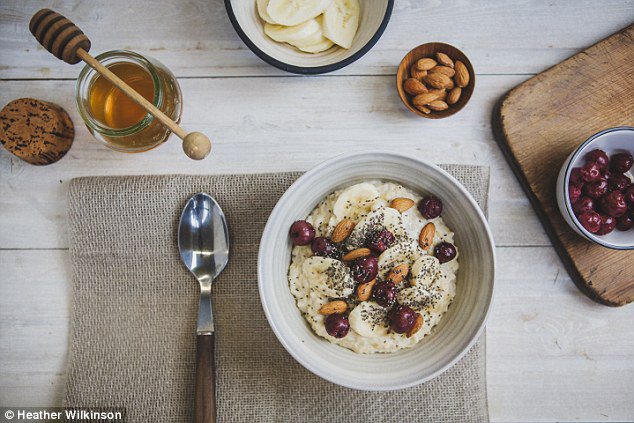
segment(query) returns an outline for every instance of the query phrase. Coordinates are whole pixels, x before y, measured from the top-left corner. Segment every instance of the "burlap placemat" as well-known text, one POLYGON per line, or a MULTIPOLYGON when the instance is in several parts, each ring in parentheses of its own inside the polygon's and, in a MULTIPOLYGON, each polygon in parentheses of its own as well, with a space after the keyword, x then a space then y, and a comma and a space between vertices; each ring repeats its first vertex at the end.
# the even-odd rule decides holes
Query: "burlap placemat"
MULTIPOLYGON (((196 192, 205 191, 217 199, 228 217, 232 240, 231 262, 213 286, 216 327, 217 405, 219 422, 488 422, 483 339, 458 364, 431 382, 401 391, 385 393, 360 392, 336 386, 308 372, 284 350, 269 327, 259 301, 256 270, 258 243, 267 219, 277 200, 300 173, 247 175, 192 176, 95 177, 75 179, 70 184, 69 205, 73 292, 70 359, 65 405, 79 407, 124 407, 129 422, 185 422, 192 421, 198 284, 180 262, 176 241, 178 217, 187 199, 196 192)), ((444 167, 462 182, 485 210, 488 187, 488 167, 450 165, 444 167)))

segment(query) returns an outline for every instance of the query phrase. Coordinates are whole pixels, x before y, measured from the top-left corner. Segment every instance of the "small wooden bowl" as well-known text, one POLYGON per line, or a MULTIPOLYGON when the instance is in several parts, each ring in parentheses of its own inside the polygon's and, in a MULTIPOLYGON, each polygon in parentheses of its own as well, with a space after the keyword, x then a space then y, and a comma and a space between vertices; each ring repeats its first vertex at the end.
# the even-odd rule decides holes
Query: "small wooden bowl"
POLYGON ((475 84, 475 75, 472 64, 462 51, 448 44, 437 42, 433 42, 420 45, 411 50, 402 60, 399 65, 397 73, 396 82, 399 95, 402 101, 410 111, 424 118, 431 119, 439 119, 451 116, 461 110, 468 102, 474 90, 475 84), (446 53, 454 62, 458 60, 462 62, 468 70, 470 75, 469 84, 462 89, 462 93, 458 102, 449 106, 448 110, 440 111, 432 111, 429 115, 420 111, 411 104, 411 100, 412 96, 406 93, 403 88, 403 83, 409 76, 409 71, 412 65, 418 60, 425 57, 434 58, 437 52, 446 53))

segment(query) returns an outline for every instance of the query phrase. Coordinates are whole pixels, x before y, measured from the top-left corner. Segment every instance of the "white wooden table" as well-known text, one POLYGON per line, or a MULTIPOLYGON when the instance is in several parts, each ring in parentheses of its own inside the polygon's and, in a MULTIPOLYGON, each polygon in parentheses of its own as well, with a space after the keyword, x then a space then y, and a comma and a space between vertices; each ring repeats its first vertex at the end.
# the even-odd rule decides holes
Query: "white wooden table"
POLYGON ((326 76, 302 77, 285 74, 262 62, 244 46, 229 23, 221 0, 56 1, 4 0, 0 4, 0 104, 26 95, 61 104, 71 115, 76 126, 75 145, 62 161, 47 167, 33 167, 0 150, 0 405, 39 406, 60 404, 65 381, 70 301, 66 197, 69 179, 89 175, 189 173, 196 174, 306 170, 335 154, 372 148, 392 148, 440 163, 477 163, 491 166, 490 221, 497 245, 497 290, 487 330, 487 369, 490 412, 492 421, 634 421, 634 306, 615 309, 593 303, 575 288, 494 140, 490 127, 491 111, 496 100, 509 89, 634 21, 634 1, 537 1, 397 0, 390 24, 381 40, 365 57, 345 69, 326 76), (185 158, 177 139, 142 155, 126 155, 106 149, 89 135, 75 109, 73 88, 80 66, 65 65, 40 47, 27 30, 30 16, 41 7, 51 7, 75 21, 92 38, 93 53, 122 48, 153 56, 163 62, 179 77, 185 100, 183 127, 208 133, 214 139, 214 151, 207 160, 196 163, 185 158), (419 119, 400 104, 393 82, 397 64, 410 47, 429 41, 444 41, 459 47, 469 56, 477 72, 477 86, 470 104, 453 118, 437 121, 419 119))

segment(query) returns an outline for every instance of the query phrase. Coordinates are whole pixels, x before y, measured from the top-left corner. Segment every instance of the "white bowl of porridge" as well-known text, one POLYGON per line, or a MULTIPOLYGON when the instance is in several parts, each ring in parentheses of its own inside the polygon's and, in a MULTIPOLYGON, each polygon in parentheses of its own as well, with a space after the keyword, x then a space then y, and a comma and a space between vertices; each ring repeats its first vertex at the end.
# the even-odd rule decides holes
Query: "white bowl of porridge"
POLYGON ((315 374, 334 383, 356 389, 382 391, 409 387, 432 379, 453 365, 468 351, 483 330, 493 292, 495 259, 493 240, 484 215, 468 192, 452 177, 437 166, 414 158, 381 151, 371 151, 337 157, 318 166, 299 178, 280 199, 267 222, 259 247, 258 282, 263 307, 271 327, 282 344, 295 359, 315 374))

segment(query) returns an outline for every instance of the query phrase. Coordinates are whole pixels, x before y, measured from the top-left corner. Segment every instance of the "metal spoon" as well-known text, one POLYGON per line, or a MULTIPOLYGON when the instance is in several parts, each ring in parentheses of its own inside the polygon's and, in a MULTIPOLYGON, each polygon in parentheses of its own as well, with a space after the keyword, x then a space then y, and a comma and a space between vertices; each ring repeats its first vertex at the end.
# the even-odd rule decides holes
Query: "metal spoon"
POLYGON ((198 193, 189 199, 180 217, 178 233, 178 244, 181 258, 185 265, 200 283, 200 298, 198 315, 197 332, 196 381, 195 390, 195 423, 213 423, 216 419, 214 345, 214 328, 211 298, 210 294, 212 281, 223 271, 229 259, 229 234, 227 222, 224 213, 216 201, 206 193, 198 193))

